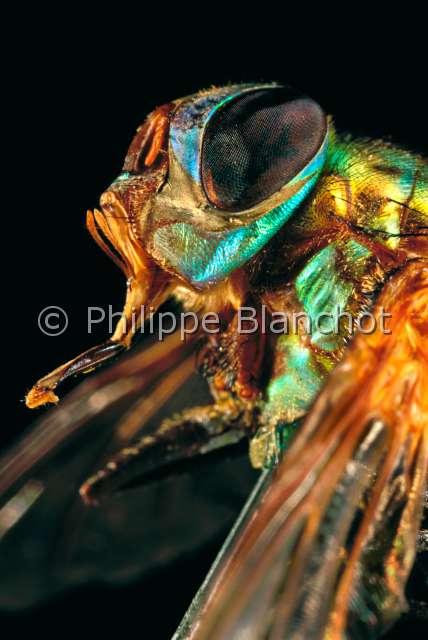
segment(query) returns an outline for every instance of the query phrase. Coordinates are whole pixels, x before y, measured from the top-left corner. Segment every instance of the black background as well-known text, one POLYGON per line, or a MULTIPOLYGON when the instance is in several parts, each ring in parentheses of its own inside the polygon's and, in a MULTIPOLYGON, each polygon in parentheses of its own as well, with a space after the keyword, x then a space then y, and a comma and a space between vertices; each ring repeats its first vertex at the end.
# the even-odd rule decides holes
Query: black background
MULTIPOLYGON (((249 23, 241 17, 233 23, 229 14, 221 14, 214 23, 208 6, 198 17, 190 7, 179 7, 175 14, 164 4, 152 14, 116 8, 108 23, 66 10, 60 15, 25 12, 11 27, 14 36, 4 59, 3 104, 9 112, 3 121, 4 138, 10 139, 3 189, 3 363, 3 417, 0 443, 6 445, 34 419, 21 400, 33 381, 62 362, 104 338, 107 326, 101 327, 91 336, 86 333, 86 310, 89 305, 120 309, 124 292, 123 276, 95 246, 84 227, 84 211, 97 205, 100 194, 117 175, 135 129, 155 106, 214 84, 244 81, 277 80, 296 86, 318 100, 340 128, 360 135, 381 136, 422 153, 427 151, 427 108, 426 53, 416 31, 418 15, 401 16, 395 24, 375 24, 372 17, 331 9, 324 22, 315 18, 310 32, 307 15, 296 17, 267 8, 249 23), (37 314, 48 305, 62 306, 69 315, 70 327, 60 338, 45 337, 37 327, 37 314)), ((121 627, 125 618, 141 637, 164 638, 174 628, 217 549, 211 547, 195 556, 191 565, 173 567, 152 580, 146 609, 161 601, 162 621, 157 630, 145 630, 141 586, 130 586, 114 592, 93 589, 63 597, 58 603, 13 619, 14 628, 43 628, 46 633, 68 620, 73 630, 88 622, 104 633, 121 627)))

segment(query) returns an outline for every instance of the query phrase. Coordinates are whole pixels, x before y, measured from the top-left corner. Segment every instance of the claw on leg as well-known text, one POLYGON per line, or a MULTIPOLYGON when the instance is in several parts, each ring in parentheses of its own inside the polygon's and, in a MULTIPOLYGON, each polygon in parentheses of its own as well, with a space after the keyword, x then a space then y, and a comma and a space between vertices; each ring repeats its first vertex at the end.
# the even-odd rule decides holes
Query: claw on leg
POLYGON ((122 352, 125 348, 123 344, 111 341, 108 341, 98 346, 94 347, 83 353, 76 358, 62 365, 36 383, 27 395, 25 400, 27 407, 34 408, 47 403, 57 403, 59 399, 54 390, 60 382, 73 375, 85 372, 101 364, 122 352))

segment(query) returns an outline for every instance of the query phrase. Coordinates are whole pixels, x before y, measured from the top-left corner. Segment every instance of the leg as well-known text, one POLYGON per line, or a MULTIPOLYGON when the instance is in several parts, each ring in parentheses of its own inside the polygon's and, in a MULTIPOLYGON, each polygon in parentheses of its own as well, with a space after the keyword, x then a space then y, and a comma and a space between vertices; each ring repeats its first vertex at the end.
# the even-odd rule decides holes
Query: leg
POLYGON ((201 358, 199 367, 211 384, 213 395, 217 392, 231 393, 242 402, 250 404, 255 402, 260 392, 260 380, 263 369, 263 362, 265 357, 266 337, 265 332, 261 330, 262 324, 262 309, 248 296, 244 302, 249 308, 255 310, 255 317, 248 319, 240 318, 236 312, 224 333, 211 336, 211 340, 207 344, 201 358))
MULTIPOLYGON (((157 431, 143 437, 134 445, 123 449, 99 471, 82 485, 80 492, 83 499, 89 504, 96 504, 102 499, 135 479, 173 464, 239 441, 248 435, 247 421, 241 411, 234 406, 225 403, 189 409, 171 418, 164 420, 157 431)), ((126 420, 133 419, 131 415, 126 420)))

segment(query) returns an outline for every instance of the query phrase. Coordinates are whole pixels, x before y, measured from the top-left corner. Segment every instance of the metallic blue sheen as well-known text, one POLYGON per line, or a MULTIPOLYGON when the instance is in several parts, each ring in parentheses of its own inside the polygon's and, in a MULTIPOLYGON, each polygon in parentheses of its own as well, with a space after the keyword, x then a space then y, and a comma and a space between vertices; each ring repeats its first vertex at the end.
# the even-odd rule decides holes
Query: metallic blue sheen
POLYGON ((345 276, 346 264, 339 270, 337 262, 337 250, 341 248, 342 260, 345 259, 356 276, 361 276, 365 268, 366 260, 371 254, 370 250, 351 239, 346 244, 332 243, 321 250, 311 258, 296 278, 295 286, 297 295, 311 323, 311 342, 324 350, 333 351, 339 348, 342 341, 341 334, 336 330, 340 325, 338 319, 340 314, 344 312, 354 289, 354 282, 345 276))
POLYGON ((324 164, 328 144, 326 139, 314 158, 289 184, 292 185, 303 180, 307 180, 300 190, 283 203, 250 224, 224 232, 207 232, 187 223, 175 223, 157 230, 154 237, 156 251, 179 273, 197 288, 203 288, 221 280, 243 265, 261 249, 290 217, 315 185, 324 164))
POLYGON ((315 363, 315 358, 309 347, 301 343, 299 336, 293 335, 281 335, 278 340, 276 357, 281 358, 285 371, 280 375, 270 380, 266 391, 266 399, 263 405, 262 414, 264 421, 278 424, 278 422, 289 423, 299 418, 307 412, 308 408, 319 391, 328 372, 323 366, 315 363))
POLYGON ((203 96, 198 100, 185 104, 176 115, 171 125, 170 134, 170 143, 174 154, 182 167, 192 178, 197 184, 201 184, 200 169, 200 152, 202 133, 207 123, 213 114, 227 102, 234 98, 242 93, 243 86, 238 91, 228 88, 207 96, 203 96))
POLYGON ((128 180, 131 176, 131 174, 127 171, 120 173, 118 177, 113 181, 112 185, 116 184, 115 183, 124 181, 128 180))

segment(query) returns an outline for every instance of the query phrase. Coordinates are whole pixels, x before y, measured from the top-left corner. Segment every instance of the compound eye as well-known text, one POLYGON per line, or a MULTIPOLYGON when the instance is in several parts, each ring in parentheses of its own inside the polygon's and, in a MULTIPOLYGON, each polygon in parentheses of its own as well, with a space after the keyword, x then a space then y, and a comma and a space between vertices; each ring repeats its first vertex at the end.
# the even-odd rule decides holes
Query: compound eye
POLYGON ((313 159, 325 138, 327 129, 327 119, 320 106, 309 98, 300 95, 288 88, 267 88, 246 93, 228 102, 213 115, 207 124, 202 144, 201 169, 202 181, 207 198, 217 208, 233 212, 242 211, 258 204, 277 192, 300 172, 313 159))

